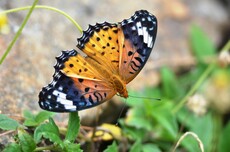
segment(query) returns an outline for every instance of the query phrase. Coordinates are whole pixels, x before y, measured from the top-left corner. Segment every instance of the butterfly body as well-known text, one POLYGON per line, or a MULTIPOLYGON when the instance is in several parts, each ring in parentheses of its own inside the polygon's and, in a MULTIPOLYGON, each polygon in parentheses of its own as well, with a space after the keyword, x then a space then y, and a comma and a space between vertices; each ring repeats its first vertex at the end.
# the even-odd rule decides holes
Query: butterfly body
POLYGON ((112 98, 117 92, 121 97, 128 98, 128 92, 126 86, 129 82, 133 80, 141 70, 145 64, 152 50, 156 35, 157 29, 157 22, 156 17, 144 10, 136 11, 132 17, 116 24, 113 24, 106 22, 100 24, 98 23, 94 26, 90 25, 88 29, 83 32, 83 36, 78 39, 77 47, 82 51, 83 55, 74 50, 68 51, 63 51, 61 55, 56 58, 58 63, 54 66, 55 70, 53 77, 53 81, 47 86, 43 88, 39 95, 39 103, 40 107, 46 110, 60 112, 68 112, 81 110, 96 106, 112 98))

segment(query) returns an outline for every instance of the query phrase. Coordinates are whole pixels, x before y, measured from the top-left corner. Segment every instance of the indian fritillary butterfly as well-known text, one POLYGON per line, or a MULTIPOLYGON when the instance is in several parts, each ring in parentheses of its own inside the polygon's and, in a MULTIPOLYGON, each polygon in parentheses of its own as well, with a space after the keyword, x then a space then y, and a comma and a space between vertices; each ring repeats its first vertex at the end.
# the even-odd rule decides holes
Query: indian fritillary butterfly
POLYGON ((67 51, 62 51, 62 54, 58 57, 56 57, 57 61, 56 65, 54 66, 55 70, 53 77, 53 81, 45 87, 43 87, 39 95, 39 104, 41 108, 49 111, 60 112, 70 112, 82 110, 96 106, 112 98, 116 93, 125 98, 129 97, 126 87, 127 84, 134 79, 144 66, 152 50, 155 41, 157 30, 157 21, 156 17, 145 10, 135 11, 135 14, 130 18, 118 23, 110 23, 106 22, 99 24, 98 22, 95 26, 89 25, 88 29, 84 31, 82 37, 78 39, 77 47, 86 55, 84 56, 80 54, 75 50, 67 51))

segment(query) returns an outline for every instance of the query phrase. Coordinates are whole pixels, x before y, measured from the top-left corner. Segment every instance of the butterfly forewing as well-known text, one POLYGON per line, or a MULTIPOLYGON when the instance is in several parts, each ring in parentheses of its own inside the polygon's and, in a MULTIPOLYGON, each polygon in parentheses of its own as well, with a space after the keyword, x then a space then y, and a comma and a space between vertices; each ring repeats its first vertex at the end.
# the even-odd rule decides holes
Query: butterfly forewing
POLYGON ((118 29, 117 24, 113 24, 105 22, 100 24, 98 23, 94 26, 89 26, 88 30, 84 31, 84 32, 82 37, 78 39, 78 48, 80 49, 91 58, 93 59, 110 71, 115 74, 118 74, 119 57, 118 38, 118 34, 117 36, 118 29))
POLYGON ((144 66, 152 50, 155 41, 157 30, 157 20, 155 16, 144 10, 140 10, 142 11, 137 11, 130 19, 124 20, 120 23, 121 32, 119 34, 120 45, 122 45, 122 47, 120 57, 119 73, 124 81, 127 83, 134 79, 144 66))

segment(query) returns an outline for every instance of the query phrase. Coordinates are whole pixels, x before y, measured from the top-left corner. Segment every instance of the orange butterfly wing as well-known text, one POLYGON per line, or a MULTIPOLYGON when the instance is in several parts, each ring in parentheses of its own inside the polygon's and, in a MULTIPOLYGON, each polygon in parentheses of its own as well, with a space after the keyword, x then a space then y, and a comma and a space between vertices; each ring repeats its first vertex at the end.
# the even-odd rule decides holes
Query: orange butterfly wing
POLYGON ((47 86, 43 88, 39 95, 39 103, 40 107, 46 110, 58 112, 66 112, 77 111, 95 106, 102 103, 107 100, 111 98, 115 95, 116 91, 111 87, 113 86, 108 86, 108 82, 100 78, 103 78, 99 72, 95 68, 95 67, 91 65, 91 62, 84 58, 78 53, 74 50, 69 51, 63 51, 61 55, 57 59, 57 64, 53 67, 55 67, 55 73, 53 77, 53 81, 47 86))
POLYGON ((148 12, 143 10, 137 12, 129 19, 125 20, 120 23, 121 29, 118 35, 120 43, 120 48, 122 48, 120 56, 119 74, 120 74, 122 78, 125 82, 127 84, 134 79, 144 66, 146 62, 148 59, 153 47, 155 40, 157 32, 157 18, 148 12))
POLYGON ((88 30, 86 30, 82 37, 78 39, 78 48, 82 50, 87 56, 93 59, 99 63, 101 65, 110 71, 115 74, 118 74, 119 57, 118 38, 118 28, 116 24, 113 24, 105 22, 101 24, 97 24, 94 26, 89 26, 88 30), (90 34, 92 36, 89 38, 90 34))

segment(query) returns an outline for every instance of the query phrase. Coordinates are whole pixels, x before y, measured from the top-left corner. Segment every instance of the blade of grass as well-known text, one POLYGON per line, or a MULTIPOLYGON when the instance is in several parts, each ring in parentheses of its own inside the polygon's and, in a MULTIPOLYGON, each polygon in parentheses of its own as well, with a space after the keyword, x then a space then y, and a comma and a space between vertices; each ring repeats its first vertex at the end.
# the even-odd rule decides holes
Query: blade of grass
MULTIPOLYGON (((83 31, 81 27, 71 16, 66 13, 65 12, 53 7, 42 5, 36 5, 37 2, 34 4, 34 2, 32 6, 28 6, 17 8, 12 9, 4 11, 5 12, 0 12, 0 14, 5 14, 14 12, 21 11, 29 9, 30 10, 25 19, 24 19, 22 24, 16 34, 14 38, 11 42, 7 49, 3 55, 0 60, 0 66, 12 48, 14 44, 20 35, 31 14, 34 8, 37 9, 46 9, 50 10, 55 11, 63 15, 73 23, 82 34, 83 31)), ((34 0, 37 1, 38 1, 39 0, 34 0)))
MULTIPOLYGON (((176 113, 185 103, 191 95, 195 93, 195 92, 205 80, 211 72, 212 72, 216 65, 217 64, 213 63, 209 65, 197 81, 189 91, 179 102, 172 110, 173 113, 176 113)), ((229 44, 230 40, 229 42, 227 42, 223 48, 222 47, 221 51, 225 50, 228 50, 230 46, 229 44)))
POLYGON ((55 146, 53 145, 49 145, 51 146, 38 147, 33 151, 35 152, 39 151, 38 152, 45 150, 54 150, 55 148, 55 146))
POLYGON ((200 150, 202 151, 200 152, 204 152, 204 147, 202 141, 200 139, 195 133, 191 132, 187 132, 183 134, 178 141, 172 152, 176 152, 177 147, 178 147, 184 138, 189 135, 191 136, 198 142, 200 150))
POLYGON ((228 41, 221 51, 221 52, 224 51, 229 51, 230 49, 230 40, 228 40, 228 41))
POLYGON ((34 0, 34 1, 28 13, 22 23, 19 29, 15 35, 13 39, 7 48, 7 49, 3 55, 0 60, 0 66, 4 60, 12 48, 14 44, 18 38, 21 34, 22 31, 31 15, 35 7, 38 2, 38 0, 34 0))
MULTIPOLYGON (((36 4, 35 9, 46 9, 54 11, 61 14, 71 21, 77 28, 82 34, 83 30, 79 24, 69 15, 63 11, 53 7, 44 5, 37 5, 36 4)), ((21 7, 7 10, 3 12, 0 12, 0 14, 4 14, 16 12, 30 9, 32 6, 24 6, 26 7, 21 7)))
POLYGON ((210 64, 206 69, 204 72, 193 86, 189 91, 179 102, 173 109, 172 112, 175 113, 183 106, 190 96, 194 94, 195 92, 206 79, 211 72, 212 72, 216 65, 214 64, 210 64))

